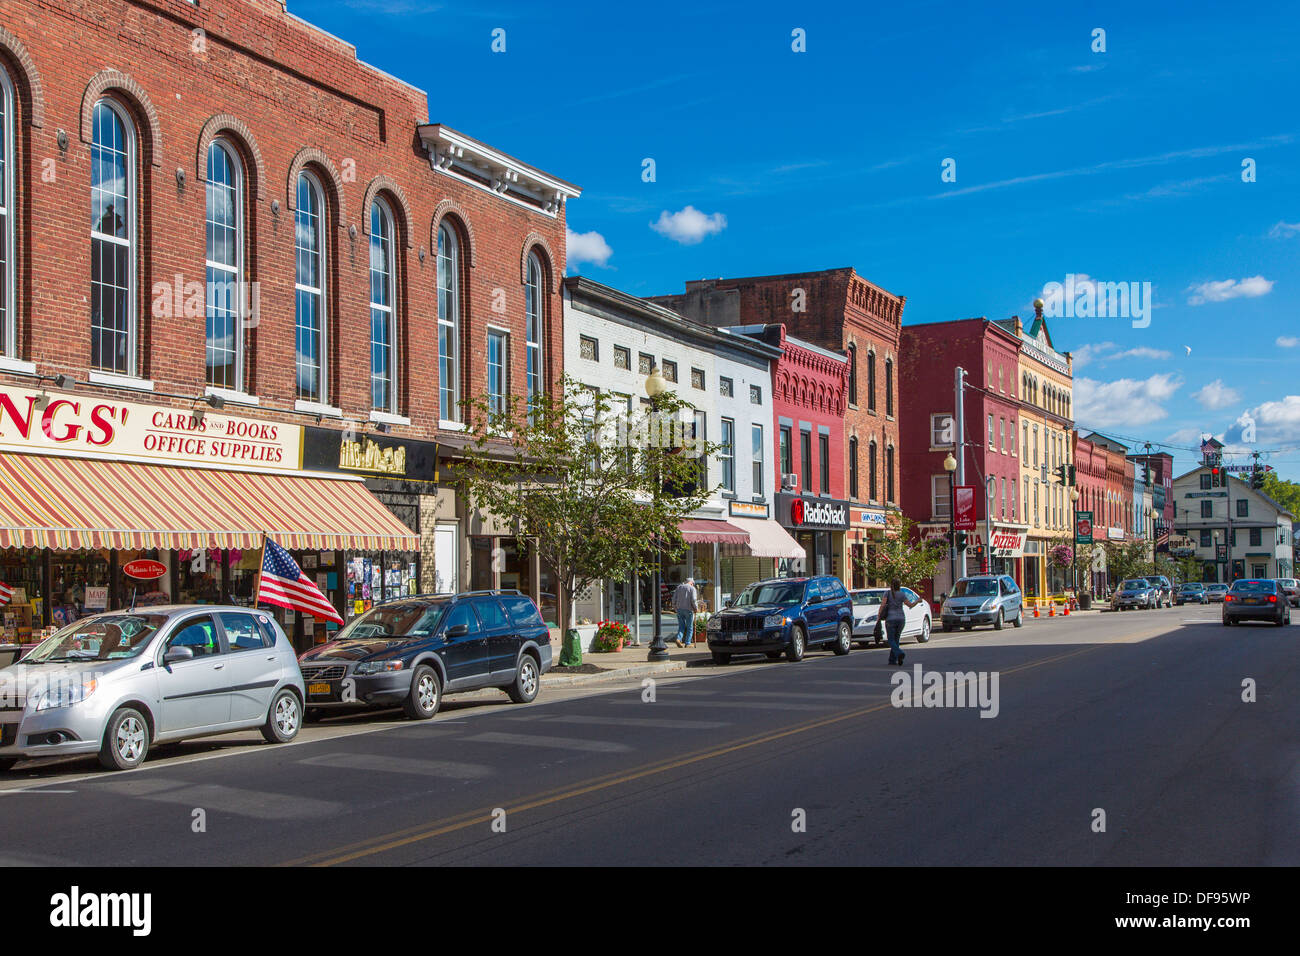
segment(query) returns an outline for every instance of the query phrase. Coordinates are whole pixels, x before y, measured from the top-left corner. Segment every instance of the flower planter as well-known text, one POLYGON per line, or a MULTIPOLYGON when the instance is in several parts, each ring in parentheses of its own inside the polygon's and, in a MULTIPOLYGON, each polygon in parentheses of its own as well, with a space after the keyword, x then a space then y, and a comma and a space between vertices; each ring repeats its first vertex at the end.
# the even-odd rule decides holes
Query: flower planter
POLYGON ((592 643, 595 637, 597 630, 597 626, 593 624, 589 625, 576 625, 575 628, 578 632, 583 650, 588 651, 593 650, 592 643))

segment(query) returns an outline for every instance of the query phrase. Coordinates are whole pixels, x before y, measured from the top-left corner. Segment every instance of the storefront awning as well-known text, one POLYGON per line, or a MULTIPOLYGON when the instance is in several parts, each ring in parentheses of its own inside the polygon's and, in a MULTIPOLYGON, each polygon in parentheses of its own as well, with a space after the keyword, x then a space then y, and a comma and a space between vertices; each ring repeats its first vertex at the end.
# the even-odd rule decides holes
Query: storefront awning
POLYGON ((768 519, 749 519, 732 517, 731 522, 745 531, 749 537, 749 551, 754 557, 783 559, 806 558, 805 549, 776 521, 768 519))
POLYGON ((718 544, 742 547, 748 545, 749 537, 747 532, 726 521, 706 519, 687 519, 680 522, 679 529, 685 542, 693 544, 718 544))
POLYGON ((360 480, 183 468, 122 461, 0 453, 0 548, 43 547, 62 550, 109 549, 259 548, 264 534, 290 549, 417 550, 420 539, 375 499, 360 480))

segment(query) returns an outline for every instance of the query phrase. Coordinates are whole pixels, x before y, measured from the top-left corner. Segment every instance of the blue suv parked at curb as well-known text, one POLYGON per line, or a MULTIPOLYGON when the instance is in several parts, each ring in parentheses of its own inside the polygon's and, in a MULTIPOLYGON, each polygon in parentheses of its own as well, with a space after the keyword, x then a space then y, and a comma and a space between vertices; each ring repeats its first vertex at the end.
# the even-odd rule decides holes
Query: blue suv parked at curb
POLYGON ((517 591, 473 591, 461 593, 411 596, 377 605, 353 620, 333 640, 300 654, 299 663, 306 688, 306 718, 315 721, 327 710, 365 706, 377 707, 400 705, 411 719, 429 719, 438 711, 443 694, 492 687, 503 689, 515 703, 529 703, 539 694, 541 676, 553 665, 549 632, 535 603, 517 591))
POLYGON ((792 663, 801 660, 807 648, 829 645, 838 656, 848 654, 852 644, 852 602, 844 583, 832 576, 769 579, 748 585, 728 607, 710 617, 707 626, 707 640, 715 664, 726 665, 734 654, 764 653, 771 659, 778 659, 783 653, 792 663))

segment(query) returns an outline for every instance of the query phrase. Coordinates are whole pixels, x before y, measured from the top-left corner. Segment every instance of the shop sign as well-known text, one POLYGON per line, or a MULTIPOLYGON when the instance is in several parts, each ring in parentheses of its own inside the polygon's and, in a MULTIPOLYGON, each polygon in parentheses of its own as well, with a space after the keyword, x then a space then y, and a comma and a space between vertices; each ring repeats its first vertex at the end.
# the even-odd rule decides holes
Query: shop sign
POLYGON ((765 502, 744 502, 733 500, 729 502, 729 514, 733 516, 764 518, 769 517, 769 505, 765 502))
POLYGON ((1075 544, 1093 544, 1093 511, 1075 511, 1075 544))
POLYGON ((181 409, 163 408, 109 398, 0 386, 0 449, 20 452, 91 453, 97 456, 167 463, 182 463, 296 471, 301 468, 302 427, 181 409))
POLYGON ((1196 548, 1196 543, 1189 537, 1180 535, 1171 537, 1169 544, 1170 554, 1177 558, 1189 557, 1195 554, 1196 548))
POLYGON ((341 440, 340 445, 339 466, 342 471, 363 471, 400 477, 404 477, 406 472, 406 449, 402 446, 382 447, 368 436, 358 441, 341 440))
POLYGON ((791 499, 788 513, 791 527, 836 530, 843 530, 848 528, 848 508, 845 502, 840 501, 795 497, 791 499))
POLYGON ((878 527, 886 527, 887 523, 887 519, 885 513, 865 510, 860 510, 855 512, 855 517, 858 523, 878 527))
POLYGON ((132 578, 147 580, 159 578, 167 573, 166 565, 151 559, 137 559, 122 566, 122 572, 132 578))
POLYGON ((994 557, 1005 558, 1018 558, 1023 556, 1028 535, 1027 531, 1020 531, 1000 528, 993 531, 991 542, 991 552, 994 557))
POLYGON ((87 586, 84 591, 84 596, 83 607, 87 610, 103 610, 107 608, 108 598, 108 588, 100 586, 87 586))
POLYGON ((1107 537, 1109 540, 1122 541, 1124 538, 1124 532, 1122 528, 1112 527, 1107 527, 1107 537))
POLYGON ((305 430, 304 468, 310 471, 340 472, 400 480, 437 481, 437 443, 391 438, 382 434, 358 434, 358 428, 337 429, 309 426, 305 430))

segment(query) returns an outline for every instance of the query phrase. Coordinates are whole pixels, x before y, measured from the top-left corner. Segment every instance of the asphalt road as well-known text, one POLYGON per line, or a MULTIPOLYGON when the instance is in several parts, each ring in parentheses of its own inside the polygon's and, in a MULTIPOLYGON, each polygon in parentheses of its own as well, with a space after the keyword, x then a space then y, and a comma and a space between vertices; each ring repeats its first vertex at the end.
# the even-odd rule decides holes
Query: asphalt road
POLYGON ((246 734, 164 748, 138 771, 113 774, 83 760, 19 771, 0 781, 0 864, 100 865, 720 864, 1297 865, 1300 861, 1300 628, 1249 624, 1225 630, 1215 606, 1030 621, 1020 630, 937 633, 928 645, 907 645, 906 670, 997 674, 996 716, 982 718, 978 707, 893 707, 885 651, 857 650, 845 658, 815 652, 798 665, 760 661, 692 670, 656 681, 652 702, 639 682, 546 692, 533 705, 451 701, 436 720, 416 724, 391 713, 326 722, 290 746, 274 747, 246 734), (1242 701, 1245 679, 1255 681, 1255 702, 1242 701))

